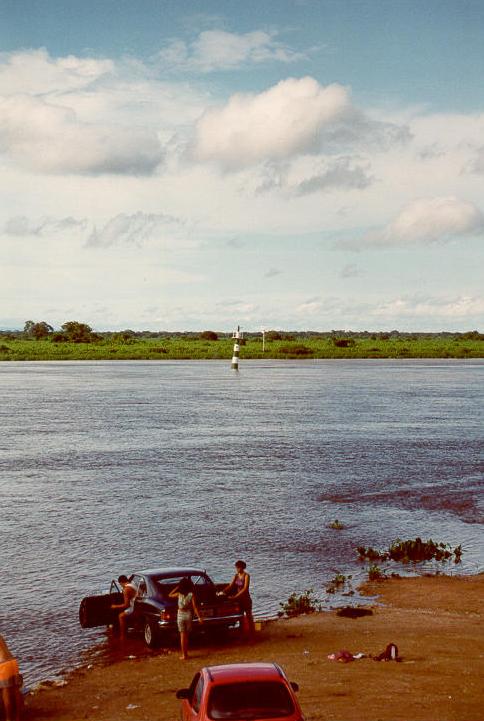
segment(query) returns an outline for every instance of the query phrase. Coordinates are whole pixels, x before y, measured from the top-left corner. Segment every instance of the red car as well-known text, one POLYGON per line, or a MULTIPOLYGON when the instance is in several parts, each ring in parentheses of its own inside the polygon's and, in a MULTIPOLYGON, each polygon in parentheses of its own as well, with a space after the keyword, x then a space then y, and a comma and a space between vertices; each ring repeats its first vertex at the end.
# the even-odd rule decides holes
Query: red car
POLYGON ((234 721, 305 721, 295 694, 299 685, 288 680, 283 670, 275 663, 243 663, 204 667, 194 677, 189 688, 177 690, 176 697, 182 699, 181 714, 182 721, 215 721, 223 719, 234 721))

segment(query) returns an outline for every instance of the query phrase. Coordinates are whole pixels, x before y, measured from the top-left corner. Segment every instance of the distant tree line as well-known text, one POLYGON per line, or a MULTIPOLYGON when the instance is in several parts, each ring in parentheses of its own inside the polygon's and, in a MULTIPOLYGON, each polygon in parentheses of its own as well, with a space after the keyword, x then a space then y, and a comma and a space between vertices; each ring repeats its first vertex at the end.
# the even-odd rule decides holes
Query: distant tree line
MULTIPOLYGON (((63 342, 88 343, 109 339, 124 343, 131 343, 137 339, 154 338, 175 338, 210 341, 232 338, 232 333, 218 332, 207 330, 201 332, 191 331, 137 331, 131 330, 95 332, 88 324, 75 321, 66 321, 57 331, 46 321, 36 321, 29 320, 25 322, 23 330, 0 330, 0 337, 7 339, 50 340, 55 343, 63 342)), ((461 332, 402 332, 397 330, 385 331, 360 331, 342 330, 320 331, 285 331, 272 329, 264 332, 265 341, 292 341, 303 338, 325 339, 337 347, 348 347, 355 344, 355 339, 369 339, 382 341, 396 339, 415 341, 421 338, 459 338, 463 340, 484 340, 484 335, 476 330, 461 332)), ((263 331, 245 331, 243 339, 262 340, 263 331)))
POLYGON ((89 343, 97 340, 101 340, 101 336, 93 331, 89 325, 75 321, 64 322, 59 331, 54 331, 53 327, 44 321, 36 322, 29 320, 25 323, 22 335, 23 337, 38 340, 50 339, 53 342, 62 342, 89 343))

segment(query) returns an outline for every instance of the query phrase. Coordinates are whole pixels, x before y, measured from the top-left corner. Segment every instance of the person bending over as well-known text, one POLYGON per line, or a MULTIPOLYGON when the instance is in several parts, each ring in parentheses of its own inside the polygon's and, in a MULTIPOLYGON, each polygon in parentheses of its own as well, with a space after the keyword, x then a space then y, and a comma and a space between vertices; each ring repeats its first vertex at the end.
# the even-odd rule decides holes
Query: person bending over
POLYGON ((111 605, 111 609, 122 609, 118 615, 120 634, 120 638, 123 639, 126 637, 128 616, 133 613, 135 599, 137 594, 137 590, 134 585, 129 582, 128 578, 124 575, 119 575, 118 580, 122 588, 123 596, 123 602, 120 604, 115 604, 111 605))

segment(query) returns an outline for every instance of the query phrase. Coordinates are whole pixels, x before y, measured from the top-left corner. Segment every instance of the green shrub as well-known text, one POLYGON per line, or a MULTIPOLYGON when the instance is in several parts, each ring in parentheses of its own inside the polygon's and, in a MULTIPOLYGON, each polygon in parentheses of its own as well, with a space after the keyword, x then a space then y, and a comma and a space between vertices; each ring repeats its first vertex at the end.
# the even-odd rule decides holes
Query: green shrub
POLYGON ((280 603, 282 610, 278 615, 285 615, 289 617, 312 613, 316 611, 320 611, 322 607, 315 595, 313 589, 309 588, 299 595, 295 592, 291 594, 285 603, 280 603))
POLYGON ((386 576, 384 572, 380 568, 380 567, 372 563, 368 568, 368 579, 371 581, 383 580, 386 576))
POLYGON ((335 347, 350 347, 355 346, 355 340, 351 338, 333 338, 332 341, 335 347))
POLYGON ((280 353, 290 355, 295 355, 300 356, 313 354, 313 350, 302 344, 289 344, 282 346, 278 349, 280 353))
POLYGON ((352 590, 351 583, 352 575, 347 576, 343 574, 338 572, 329 582, 326 586, 325 589, 328 594, 333 594, 345 591, 344 595, 353 595, 354 591, 352 590))

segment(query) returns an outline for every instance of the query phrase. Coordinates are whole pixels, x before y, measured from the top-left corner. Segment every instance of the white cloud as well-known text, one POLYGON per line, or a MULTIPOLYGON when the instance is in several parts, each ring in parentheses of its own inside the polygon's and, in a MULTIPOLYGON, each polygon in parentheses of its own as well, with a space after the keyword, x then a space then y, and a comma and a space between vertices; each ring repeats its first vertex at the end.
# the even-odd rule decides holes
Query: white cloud
POLYGON ((138 212, 131 215, 122 213, 112 218, 99 230, 95 227, 86 242, 86 246, 104 248, 121 245, 141 246, 149 239, 163 237, 172 237, 179 232, 181 224, 179 219, 162 214, 149 214, 138 212))
POLYGON ((36 220, 27 218, 26 216, 16 216, 7 220, 4 227, 4 233, 8 235, 20 237, 31 236, 36 236, 45 237, 68 231, 86 231, 88 224, 87 219, 77 219, 72 217, 58 218, 45 217, 36 220))
POLYGON ((374 180, 368 171, 368 166, 360 164, 356 164, 349 158, 343 157, 331 160, 321 164, 321 168, 319 172, 299 182, 296 187, 296 191, 298 195, 304 195, 320 191, 331 190, 337 188, 355 189, 362 190, 371 185, 374 180))
POLYGON ((234 170, 270 160, 281 161, 300 154, 321 152, 323 145, 333 149, 353 143, 373 144, 377 142, 380 148, 408 139, 408 132, 405 128, 386 123, 372 121, 352 105, 348 89, 338 84, 322 86, 313 77, 289 78, 258 94, 234 94, 224 106, 208 109, 197 123, 193 157, 200 161, 216 161, 225 168, 234 170))
POLYGON ((155 132, 140 127, 106 126, 80 122, 72 109, 26 95, 18 95, 0 100, 0 148, 10 159, 24 168, 39 172, 59 174, 66 173, 93 175, 105 173, 142 175, 152 173, 163 157, 161 147, 155 132))
POLYGON ((224 107, 208 109, 197 124, 195 155, 199 160, 217 160, 227 166, 241 167, 269 159, 283 159, 295 154, 314 151, 319 148, 322 129, 338 121, 351 107, 348 91, 338 84, 322 87, 311 77, 300 79, 287 79, 257 95, 249 94, 234 94, 224 107))
POLYGON ((306 156, 296 161, 284 163, 270 162, 260 166, 260 179, 254 190, 256 194, 275 191, 279 191, 294 196, 304 196, 319 192, 331 192, 337 190, 363 190, 370 186, 375 180, 370 172, 370 163, 357 157, 353 158, 345 156, 337 157, 330 156, 326 157, 318 156, 310 159, 306 156))
POLYGON ((475 152, 475 154, 468 167, 471 172, 478 174, 484 174, 484 146, 480 146, 475 152))
POLYGON ((387 248, 420 244, 442 244, 463 236, 474 236, 484 234, 484 215, 474 203, 450 196, 446 197, 423 198, 415 200, 404 207, 393 221, 380 230, 372 231, 359 238, 342 241, 337 246, 353 249, 369 247, 376 247, 387 248))
POLYGON ((484 299, 479 296, 462 295, 444 296, 408 296, 396 295, 388 299, 382 300, 378 298, 367 297, 364 301, 360 299, 334 296, 328 297, 319 296, 307 299, 295 305, 294 309, 284 308, 287 318, 291 317, 295 328, 342 328, 358 330, 369 329, 373 330, 397 328, 401 330, 454 330, 474 328, 481 325, 484 312, 484 299))
POLYGON ((387 230, 387 235, 390 240, 394 236, 398 241, 409 242, 444 242, 455 236, 472 234, 484 231, 484 218, 478 208, 472 203, 454 197, 434 198, 419 199, 403 209, 387 230))
POLYGON ((266 278, 270 278, 275 277, 281 274, 282 271, 276 268, 272 267, 271 268, 267 270, 264 274, 265 279, 266 278))
POLYGON ((240 66, 272 61, 287 63, 302 59, 303 55, 294 51, 286 45, 276 40, 276 33, 270 33, 259 30, 242 34, 238 34, 221 30, 208 30, 200 33, 196 39, 189 43, 177 39, 170 42, 159 54, 159 58, 167 70, 185 71, 206 73, 216 70, 234 69, 240 66))
POLYGON ((340 277, 345 279, 350 278, 361 277, 361 272, 356 264, 347 264, 340 270, 340 277))
POLYGON ((0 95, 9 95, 19 93, 59 93, 88 87, 104 76, 113 75, 115 71, 114 61, 107 59, 81 58, 72 55, 53 59, 43 47, 39 49, 9 53, 0 53, 0 95))
POLYGON ((388 317, 396 320, 401 319, 407 320, 424 318, 448 320, 456 319, 460 321, 481 316, 481 320, 484 313, 484 299, 480 297, 463 295, 451 297, 432 297, 428 298, 410 297, 399 297, 378 305, 373 309, 372 314, 375 318, 388 317))

